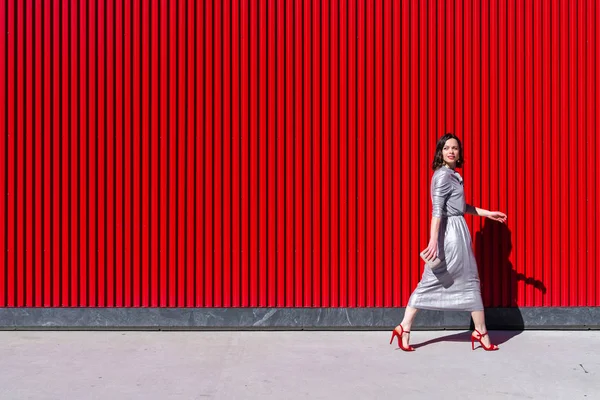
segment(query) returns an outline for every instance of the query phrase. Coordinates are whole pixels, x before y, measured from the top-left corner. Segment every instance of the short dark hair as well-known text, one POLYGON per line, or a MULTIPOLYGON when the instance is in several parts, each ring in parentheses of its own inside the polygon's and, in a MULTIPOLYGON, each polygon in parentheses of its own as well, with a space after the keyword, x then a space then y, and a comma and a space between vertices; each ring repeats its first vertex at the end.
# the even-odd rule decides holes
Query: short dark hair
POLYGON ((458 157, 456 161, 456 167, 462 167, 464 163, 463 150, 462 144, 459 138, 455 134, 451 133, 445 133, 438 141, 436 147, 434 158, 432 165, 433 170, 437 170, 439 168, 444 165, 443 156, 442 152, 444 147, 446 143, 449 139, 455 139, 458 143, 459 149, 459 153, 458 157))

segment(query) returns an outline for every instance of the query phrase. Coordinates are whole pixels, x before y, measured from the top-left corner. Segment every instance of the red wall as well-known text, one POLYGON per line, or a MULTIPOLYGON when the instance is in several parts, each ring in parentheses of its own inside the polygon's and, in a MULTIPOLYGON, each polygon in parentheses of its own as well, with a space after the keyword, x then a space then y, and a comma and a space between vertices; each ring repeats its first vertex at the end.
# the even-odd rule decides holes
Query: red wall
POLYGON ((464 173, 467 201, 480 207, 508 212, 508 227, 468 216, 487 306, 600 306, 600 235, 598 231, 600 164, 600 76, 600 5, 594 0, 568 1, 369 1, 248 1, 104 1, 0 0, 0 306, 187 307, 361 307, 404 306, 423 269, 417 253, 427 245, 430 216, 429 184, 435 139, 448 130, 461 135, 466 148, 464 173))

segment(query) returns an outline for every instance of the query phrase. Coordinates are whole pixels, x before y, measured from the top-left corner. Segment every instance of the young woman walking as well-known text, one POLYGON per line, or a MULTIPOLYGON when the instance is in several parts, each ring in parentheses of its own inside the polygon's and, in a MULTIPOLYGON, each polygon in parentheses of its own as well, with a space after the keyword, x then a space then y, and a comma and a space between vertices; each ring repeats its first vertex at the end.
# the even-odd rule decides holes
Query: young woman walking
POLYGON ((441 137, 437 144, 433 164, 434 173, 431 181, 432 215, 429 244, 424 252, 424 257, 430 261, 438 258, 442 261, 434 270, 426 267, 416 288, 410 296, 403 320, 393 331, 391 343, 396 336, 399 347, 405 351, 414 351, 409 342, 411 327, 418 309, 441 310, 470 311, 475 327, 471 337, 472 349, 476 341, 480 343, 482 348, 489 351, 499 348, 490 342, 485 323, 484 310, 480 288, 480 283, 476 261, 473 253, 470 233, 464 217, 465 213, 486 217, 502 223, 506 222, 506 215, 498 211, 489 211, 466 204, 464 196, 463 181, 456 168, 463 165, 463 150, 461 142, 454 134, 448 133, 441 137), (444 275, 450 275, 449 283, 440 278, 444 275))

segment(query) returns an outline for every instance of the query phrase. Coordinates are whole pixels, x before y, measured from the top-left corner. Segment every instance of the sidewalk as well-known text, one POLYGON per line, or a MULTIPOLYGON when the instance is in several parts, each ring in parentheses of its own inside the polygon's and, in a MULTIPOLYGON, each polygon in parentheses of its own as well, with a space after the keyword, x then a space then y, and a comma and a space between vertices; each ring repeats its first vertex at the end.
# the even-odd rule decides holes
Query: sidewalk
POLYGON ((2 366, 0 377, 0 399, 293 399, 600 399, 600 331, 552 331, 490 332, 493 341, 502 347, 496 352, 472 351, 468 331, 414 331, 411 341, 418 351, 406 353, 389 344, 390 333, 378 331, 362 332, 325 332, 303 331, 275 332, 106 332, 1 331, 0 335, 2 366))

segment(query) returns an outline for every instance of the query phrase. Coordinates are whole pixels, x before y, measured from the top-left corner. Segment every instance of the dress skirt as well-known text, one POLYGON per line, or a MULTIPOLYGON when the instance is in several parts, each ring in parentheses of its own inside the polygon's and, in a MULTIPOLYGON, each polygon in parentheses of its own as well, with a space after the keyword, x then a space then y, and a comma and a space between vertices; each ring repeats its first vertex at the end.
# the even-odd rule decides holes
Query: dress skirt
POLYGON ((408 306, 419 309, 465 311, 483 311, 479 276, 476 262, 472 248, 470 232, 463 215, 442 216, 438 238, 438 257, 443 261, 434 273, 429 267, 425 267, 421 280, 409 298, 408 306))

